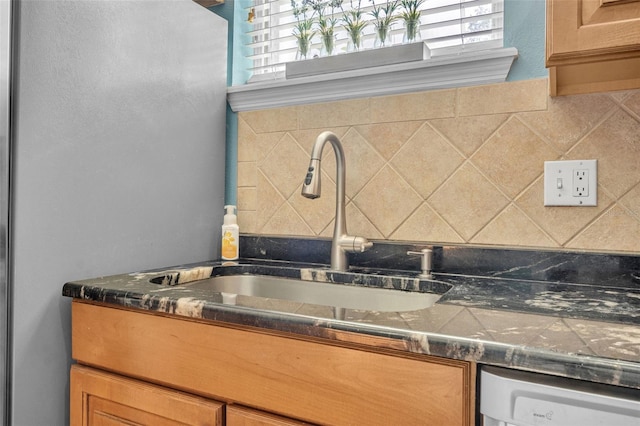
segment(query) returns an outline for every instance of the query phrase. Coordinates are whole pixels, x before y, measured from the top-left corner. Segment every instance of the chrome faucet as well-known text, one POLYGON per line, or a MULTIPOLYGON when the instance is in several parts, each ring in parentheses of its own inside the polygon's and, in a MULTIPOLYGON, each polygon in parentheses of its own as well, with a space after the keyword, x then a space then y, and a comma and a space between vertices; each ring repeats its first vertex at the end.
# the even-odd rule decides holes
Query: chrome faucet
POLYGON ((336 209, 331 251, 331 270, 346 271, 349 266, 347 253, 364 252, 374 245, 365 238, 347 235, 345 208, 345 183, 346 169, 344 152, 340 140, 334 133, 326 131, 318 136, 312 150, 311 159, 302 189, 302 196, 312 199, 319 198, 321 193, 321 183, 320 179, 321 171, 320 165, 323 148, 328 141, 332 144, 336 159, 336 209))

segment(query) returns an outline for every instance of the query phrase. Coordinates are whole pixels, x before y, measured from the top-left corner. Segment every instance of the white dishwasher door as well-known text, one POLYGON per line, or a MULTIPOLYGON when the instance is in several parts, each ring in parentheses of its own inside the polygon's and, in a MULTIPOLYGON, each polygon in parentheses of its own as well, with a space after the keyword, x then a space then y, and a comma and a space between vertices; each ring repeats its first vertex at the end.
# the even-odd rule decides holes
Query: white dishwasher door
POLYGON ((640 390, 617 387, 492 367, 482 367, 480 382, 480 410, 485 426, 640 426, 640 390))

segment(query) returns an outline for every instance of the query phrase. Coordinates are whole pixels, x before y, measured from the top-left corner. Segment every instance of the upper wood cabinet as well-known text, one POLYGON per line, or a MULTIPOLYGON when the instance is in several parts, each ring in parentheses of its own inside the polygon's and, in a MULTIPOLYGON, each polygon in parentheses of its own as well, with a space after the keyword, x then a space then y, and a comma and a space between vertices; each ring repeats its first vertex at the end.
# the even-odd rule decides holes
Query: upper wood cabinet
POLYGON ((640 0, 547 0, 546 64, 550 72, 550 86, 551 95, 561 95, 640 88, 640 0))
POLYGON ((197 3, 207 8, 213 6, 219 5, 224 3, 224 0, 193 0, 197 3))

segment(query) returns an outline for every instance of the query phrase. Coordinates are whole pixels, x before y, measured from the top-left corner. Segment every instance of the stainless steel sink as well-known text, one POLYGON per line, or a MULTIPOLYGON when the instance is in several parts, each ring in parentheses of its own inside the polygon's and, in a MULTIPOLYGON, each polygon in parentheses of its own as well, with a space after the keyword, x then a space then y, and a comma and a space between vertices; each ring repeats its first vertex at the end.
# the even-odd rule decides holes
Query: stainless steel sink
MULTIPOLYGON (((238 295, 279 299, 339 308, 387 312, 398 312, 418 310, 430 307, 440 298, 441 294, 414 292, 380 288, 374 288, 355 285, 326 283, 259 275, 231 275, 227 276, 219 276, 184 284, 187 288, 223 293, 223 300, 227 303, 233 303, 234 295, 238 295)), ((336 317, 342 316, 337 313, 336 317)))

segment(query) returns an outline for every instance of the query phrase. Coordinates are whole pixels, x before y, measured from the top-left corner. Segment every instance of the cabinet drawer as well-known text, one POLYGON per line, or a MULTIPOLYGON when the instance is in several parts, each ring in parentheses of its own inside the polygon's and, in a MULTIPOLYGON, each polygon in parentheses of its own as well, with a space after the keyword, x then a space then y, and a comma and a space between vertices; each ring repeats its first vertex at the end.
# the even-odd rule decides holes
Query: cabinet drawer
POLYGON ((133 380, 85 367, 75 365, 71 367, 70 390, 70 425, 75 426, 129 425, 133 424, 163 426, 194 425, 221 426, 223 417, 223 404, 135 380, 133 380))
POLYGON ((311 424, 291 419, 278 416, 261 411, 249 409, 249 408, 236 405, 231 405, 227 407, 226 414, 226 426, 312 426, 311 424))
POLYGON ((313 423, 330 424, 400 424, 404 425, 417 424, 473 425, 472 363, 424 356, 420 357, 402 353, 395 355, 341 346, 242 329, 230 328, 201 321, 171 317, 74 301, 72 334, 74 358, 81 363, 95 366, 227 402, 240 404, 313 423))

